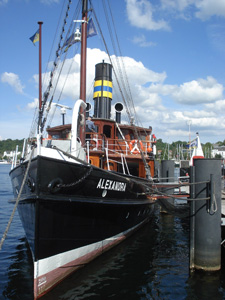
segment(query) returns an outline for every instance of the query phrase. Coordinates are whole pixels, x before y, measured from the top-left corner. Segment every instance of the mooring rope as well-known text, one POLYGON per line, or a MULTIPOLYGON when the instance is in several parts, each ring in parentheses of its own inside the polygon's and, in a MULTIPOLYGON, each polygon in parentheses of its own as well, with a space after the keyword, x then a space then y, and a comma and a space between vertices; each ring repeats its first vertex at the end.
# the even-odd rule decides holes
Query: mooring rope
POLYGON ((17 197, 15 205, 7 226, 0 243, 0 251, 2 248, 2 246, 5 240, 11 224, 16 211, 17 207, 19 203, 22 192, 27 178, 28 172, 30 167, 31 161, 33 154, 34 148, 33 146, 31 153, 27 168, 25 174, 22 184, 20 188, 20 190, 17 197))

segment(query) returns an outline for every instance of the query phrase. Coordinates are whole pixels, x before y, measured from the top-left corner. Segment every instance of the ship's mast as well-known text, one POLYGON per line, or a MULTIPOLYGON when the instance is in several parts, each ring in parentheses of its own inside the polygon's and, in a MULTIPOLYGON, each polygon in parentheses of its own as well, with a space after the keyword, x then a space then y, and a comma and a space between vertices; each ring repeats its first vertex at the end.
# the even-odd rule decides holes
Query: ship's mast
POLYGON ((39 154, 41 143, 41 130, 42 112, 42 26, 43 22, 41 21, 38 22, 39 26, 39 116, 37 132, 37 153, 39 154))
POLYGON ((41 111, 42 103, 42 26, 43 22, 41 21, 38 22, 39 26, 39 111, 41 111))
MULTIPOLYGON (((81 58, 80 77, 80 99, 86 102, 86 63, 87 35, 87 24, 88 4, 88 0, 83 0, 82 3, 82 17, 81 36, 81 58)), ((85 141, 85 123, 84 126, 80 126, 80 137, 82 145, 84 145, 85 141)), ((83 111, 80 111, 80 113, 85 115, 83 111)), ((83 110, 82 107, 81 110, 83 110)))

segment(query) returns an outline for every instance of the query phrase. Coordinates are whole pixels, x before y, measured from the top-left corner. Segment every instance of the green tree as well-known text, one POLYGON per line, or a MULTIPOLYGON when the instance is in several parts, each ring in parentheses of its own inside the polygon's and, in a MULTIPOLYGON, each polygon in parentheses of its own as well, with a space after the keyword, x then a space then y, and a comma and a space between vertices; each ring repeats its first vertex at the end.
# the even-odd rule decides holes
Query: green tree
POLYGON ((18 146, 18 151, 21 152, 22 152, 23 143, 23 139, 19 140, 19 139, 14 140, 10 139, 6 139, 8 140, 4 140, 0 141, 0 156, 2 157, 4 153, 4 151, 15 151, 17 144, 18 146))

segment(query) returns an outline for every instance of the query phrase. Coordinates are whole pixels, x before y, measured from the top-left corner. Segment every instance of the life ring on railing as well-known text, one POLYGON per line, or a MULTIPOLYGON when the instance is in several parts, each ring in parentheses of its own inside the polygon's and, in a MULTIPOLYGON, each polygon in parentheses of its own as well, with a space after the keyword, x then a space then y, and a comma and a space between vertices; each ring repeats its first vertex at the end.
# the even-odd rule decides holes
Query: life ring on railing
POLYGON ((95 148, 94 146, 93 150, 96 150, 94 151, 98 150, 98 136, 99 135, 95 134, 94 133, 92 141, 95 143, 95 148))
MULTIPOLYGON (((130 152, 133 154, 139 154, 140 152, 140 150, 138 146, 138 141, 136 140, 132 140, 129 145, 130 152)), ((139 141, 140 147, 143 152, 143 145, 141 141, 139 141)))

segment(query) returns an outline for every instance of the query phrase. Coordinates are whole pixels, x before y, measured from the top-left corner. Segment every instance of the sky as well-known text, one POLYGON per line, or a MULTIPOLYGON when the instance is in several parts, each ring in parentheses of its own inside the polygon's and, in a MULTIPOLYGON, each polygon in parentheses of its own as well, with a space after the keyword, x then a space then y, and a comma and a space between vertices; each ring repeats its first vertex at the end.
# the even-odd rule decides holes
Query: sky
MULTIPOLYGON (((195 138, 197 131, 202 143, 210 142, 225 141, 225 96, 224 92, 225 80, 225 0, 109 0, 112 10, 124 63, 137 114, 144 127, 153 126, 153 131, 157 138, 169 143, 180 140, 187 141, 195 138)), ((43 90, 46 86, 45 73, 49 75, 51 63, 50 55, 57 26, 64 0, 0 0, 0 38, 1 42, 0 53, 1 60, 0 67, 0 140, 26 138, 29 134, 38 97, 38 42, 34 46, 29 39, 38 29, 37 21, 43 21, 42 34, 42 68, 43 90)), ((64 86, 63 94, 60 103, 72 107, 79 96, 79 56, 74 49, 73 45, 64 65, 69 73, 64 72, 58 86, 64 86), (69 80, 64 84, 65 77, 69 80)), ((103 60, 107 61, 107 56, 99 36, 88 39, 87 86, 87 95, 93 92, 92 86, 95 72, 95 64, 103 60)), ((102 0, 92 0, 96 12, 101 11, 102 0)), ((68 110, 66 120, 70 118, 72 112, 68 110)), ((58 118, 60 118, 60 109, 58 109, 58 118)), ((116 95, 113 104, 118 100, 116 95)))

